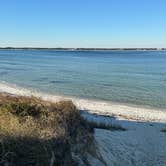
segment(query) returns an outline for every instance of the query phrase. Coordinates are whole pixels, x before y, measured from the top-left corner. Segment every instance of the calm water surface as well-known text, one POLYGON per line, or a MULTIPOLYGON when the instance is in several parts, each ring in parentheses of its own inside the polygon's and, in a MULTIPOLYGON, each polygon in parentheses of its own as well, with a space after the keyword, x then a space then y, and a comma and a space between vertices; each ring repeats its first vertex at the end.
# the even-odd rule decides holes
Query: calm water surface
POLYGON ((44 92, 58 95, 62 95, 110 101, 124 103, 154 106, 152 107, 166 108, 166 52, 162 51, 57 51, 35 50, 0 50, 0 82, 4 81, 13 84, 24 87, 33 89, 44 92))

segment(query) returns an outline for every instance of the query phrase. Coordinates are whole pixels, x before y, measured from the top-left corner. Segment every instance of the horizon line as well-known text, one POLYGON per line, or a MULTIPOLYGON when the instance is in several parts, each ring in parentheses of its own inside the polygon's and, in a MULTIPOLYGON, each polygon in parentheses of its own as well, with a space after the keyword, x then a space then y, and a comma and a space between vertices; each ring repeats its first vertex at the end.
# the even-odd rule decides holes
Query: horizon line
POLYGON ((166 50, 166 48, 162 47, 33 47, 29 46, 21 47, 5 46, 7 47, 0 47, 0 49, 49 49, 64 50, 166 50))

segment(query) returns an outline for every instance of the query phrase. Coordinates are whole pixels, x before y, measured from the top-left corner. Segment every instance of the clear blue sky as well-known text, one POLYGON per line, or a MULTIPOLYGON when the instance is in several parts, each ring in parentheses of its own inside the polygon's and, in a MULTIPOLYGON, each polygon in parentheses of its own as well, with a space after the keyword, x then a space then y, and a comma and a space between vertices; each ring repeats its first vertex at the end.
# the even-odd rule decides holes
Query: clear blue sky
POLYGON ((166 0, 0 0, 0 47, 9 46, 24 47, 22 46, 43 47, 166 47, 166 0))

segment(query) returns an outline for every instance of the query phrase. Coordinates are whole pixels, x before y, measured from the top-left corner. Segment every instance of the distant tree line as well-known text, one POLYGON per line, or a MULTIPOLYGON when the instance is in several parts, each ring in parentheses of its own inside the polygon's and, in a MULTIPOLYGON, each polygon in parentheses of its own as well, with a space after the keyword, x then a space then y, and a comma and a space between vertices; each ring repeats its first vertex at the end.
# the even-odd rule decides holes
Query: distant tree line
POLYGON ((19 49, 17 50, 23 50, 21 49, 26 50, 65 50, 63 51, 67 50, 72 51, 76 50, 81 51, 96 51, 94 50, 98 51, 107 50, 105 51, 109 50, 107 51, 112 50, 166 50, 166 48, 64 48, 60 47, 54 48, 50 48, 34 47, 0 47, 0 49, 7 50, 11 49, 15 50, 19 49))

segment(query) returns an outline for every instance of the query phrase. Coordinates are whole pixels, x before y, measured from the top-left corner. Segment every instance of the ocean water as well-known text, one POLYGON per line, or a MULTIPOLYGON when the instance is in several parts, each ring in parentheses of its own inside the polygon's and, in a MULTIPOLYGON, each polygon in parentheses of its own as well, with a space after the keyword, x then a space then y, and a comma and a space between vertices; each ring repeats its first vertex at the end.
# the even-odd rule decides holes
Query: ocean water
POLYGON ((81 98, 114 102, 118 103, 122 103, 161 108, 166 108, 166 51, 66 51, 44 50, 0 50, 0 83, 14 85, 49 94, 62 96, 69 96, 77 98, 81 98))

